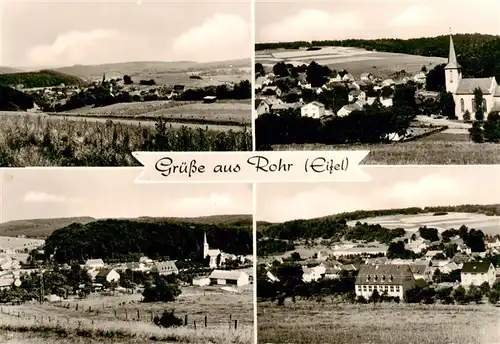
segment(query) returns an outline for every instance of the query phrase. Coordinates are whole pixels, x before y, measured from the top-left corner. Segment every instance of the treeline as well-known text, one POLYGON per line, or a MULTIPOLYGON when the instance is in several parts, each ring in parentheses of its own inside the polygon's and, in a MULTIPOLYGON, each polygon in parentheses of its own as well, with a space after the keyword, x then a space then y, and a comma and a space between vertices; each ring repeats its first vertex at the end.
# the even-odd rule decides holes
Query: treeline
POLYGON ((86 224, 75 223, 55 231, 49 236, 44 247, 47 258, 53 255, 54 260, 58 262, 81 262, 91 258, 113 259, 122 258, 126 260, 129 254, 141 253, 153 259, 168 257, 173 260, 191 259, 195 260, 202 259, 203 241, 203 233, 206 232, 209 244, 220 249, 225 252, 235 254, 252 254, 252 233, 251 228, 246 228, 218 225, 212 225, 183 222, 169 221, 154 223, 129 220, 118 220, 112 219, 96 221, 86 224))
MULTIPOLYGON (((332 40, 305 42, 267 43, 254 45, 256 50, 275 49, 281 48, 292 49, 297 49, 301 47, 322 46, 337 46, 363 48, 367 50, 384 52, 399 53, 415 55, 440 57, 447 58, 449 53, 449 35, 442 36, 410 39, 405 40, 401 39, 380 39, 368 40, 360 39, 332 40)), ((461 34, 453 35, 453 39, 457 55, 459 55, 459 62, 463 68, 464 77, 487 77, 494 76, 500 81, 500 64, 497 63, 500 59, 500 37, 493 35, 476 34, 461 34)))
POLYGON ((0 85, 7 86, 23 84, 25 88, 60 86, 62 84, 67 86, 71 85, 78 86, 82 86, 87 85, 85 81, 77 77, 71 75, 49 70, 41 70, 37 72, 25 72, 4 74, 0 74, 0 85))
POLYGON ((244 80, 229 88, 228 85, 224 84, 216 86, 210 86, 199 88, 188 89, 182 92, 179 100, 190 101, 200 101, 206 96, 215 96, 219 99, 251 99, 251 84, 249 80, 244 80))
POLYGON ((33 108, 34 102, 32 97, 24 93, 10 87, 6 86, 0 86, 0 111, 12 111, 25 110, 33 108))

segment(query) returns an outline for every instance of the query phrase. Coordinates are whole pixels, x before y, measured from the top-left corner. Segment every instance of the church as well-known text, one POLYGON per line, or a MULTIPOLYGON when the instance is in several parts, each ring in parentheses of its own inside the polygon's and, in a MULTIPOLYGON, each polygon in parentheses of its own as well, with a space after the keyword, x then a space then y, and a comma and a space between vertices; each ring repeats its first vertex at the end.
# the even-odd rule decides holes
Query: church
POLYGON ((460 65, 457 60, 452 36, 450 35, 449 57, 447 65, 445 67, 445 75, 446 91, 453 94, 455 105, 455 113, 459 120, 464 120, 464 114, 467 110, 471 115, 470 119, 475 121, 475 109, 474 92, 476 88, 480 88, 483 94, 483 98, 484 118, 486 119, 488 114, 493 111, 500 111, 500 87, 497 83, 495 77, 483 78, 463 78, 460 65))
POLYGON ((205 259, 207 256, 210 257, 209 266, 211 268, 218 268, 217 263, 217 258, 220 254, 220 264, 224 264, 225 261, 228 257, 228 255, 218 249, 210 249, 209 245, 207 241, 206 233, 204 233, 203 257, 205 259))

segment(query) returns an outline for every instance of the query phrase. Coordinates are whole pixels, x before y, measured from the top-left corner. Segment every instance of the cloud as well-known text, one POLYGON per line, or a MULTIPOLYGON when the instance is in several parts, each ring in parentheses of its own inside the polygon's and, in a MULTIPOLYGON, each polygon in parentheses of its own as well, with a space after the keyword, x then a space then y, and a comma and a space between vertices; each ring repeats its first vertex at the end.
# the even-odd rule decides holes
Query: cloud
POLYGON ((244 58, 251 58, 251 52, 250 27, 247 21, 239 16, 231 14, 217 14, 205 20, 202 24, 187 31, 175 39, 173 45, 173 50, 177 59, 182 60, 192 60, 200 62, 206 62, 244 58))
POLYGON ((33 191, 26 193, 23 199, 26 202, 47 203, 49 202, 54 203, 58 203, 75 201, 77 199, 69 198, 65 197, 67 196, 46 193, 44 192, 36 192, 33 191))
POLYGON ((219 214, 246 214, 251 213, 251 209, 249 209, 248 204, 250 202, 240 202, 239 200, 235 199, 233 195, 224 193, 212 193, 206 196, 192 197, 185 197, 180 199, 168 201, 165 206, 171 214, 171 216, 181 217, 204 216, 219 214))
POLYGON ((97 29, 89 31, 71 31, 60 35, 54 40, 52 44, 40 45, 34 47, 27 52, 26 61, 26 65, 37 66, 66 66, 78 64, 93 64, 119 62, 142 59, 148 52, 146 40, 132 35, 126 35, 117 30, 105 29, 97 29))
POLYGON ((413 6, 408 8, 404 11, 398 14, 391 19, 388 24, 393 27, 408 27, 421 26, 434 20, 434 13, 429 7, 423 6, 413 6))
POLYGON ((259 33, 258 40, 264 42, 308 40, 314 40, 331 39, 353 35, 352 31, 361 29, 363 25, 357 13, 353 12, 331 13, 315 9, 305 9, 293 16, 286 18, 279 22, 263 27, 259 33))

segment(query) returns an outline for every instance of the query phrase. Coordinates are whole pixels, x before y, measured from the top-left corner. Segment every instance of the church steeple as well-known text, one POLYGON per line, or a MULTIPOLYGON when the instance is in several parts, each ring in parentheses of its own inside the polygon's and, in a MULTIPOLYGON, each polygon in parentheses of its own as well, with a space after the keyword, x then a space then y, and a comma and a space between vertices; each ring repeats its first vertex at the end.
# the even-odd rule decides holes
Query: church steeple
POLYGON ((204 236, 203 253, 203 260, 208 255, 209 247, 207 240, 206 233, 207 232, 204 232, 204 236))
POLYGON ((455 50, 453 40, 451 33, 450 34, 449 54, 448 60, 448 64, 445 67, 445 69, 460 69, 461 67, 457 61, 456 53, 455 50))
POLYGON ((458 63, 454 46, 453 39, 451 33, 450 34, 449 56, 447 65, 444 67, 445 77, 446 91, 455 94, 461 79, 462 78, 461 67, 458 63))

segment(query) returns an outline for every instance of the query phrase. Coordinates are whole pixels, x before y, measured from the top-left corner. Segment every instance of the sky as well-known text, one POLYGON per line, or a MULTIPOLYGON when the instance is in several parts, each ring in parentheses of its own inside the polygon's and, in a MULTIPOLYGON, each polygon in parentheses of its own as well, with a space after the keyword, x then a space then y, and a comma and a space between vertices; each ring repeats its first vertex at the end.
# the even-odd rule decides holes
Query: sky
POLYGON ((140 174, 141 168, 64 168, 62 169, 12 169, 0 171, 2 196, 0 200, 1 210, 0 223, 13 220, 88 216, 96 218, 133 218, 142 216, 159 217, 193 217, 215 215, 252 214, 252 184, 135 184, 134 180, 140 174))
POLYGON ((498 15, 500 11, 500 0, 482 0, 478 1, 460 0, 422 0, 418 1, 410 0, 386 1, 379 0, 351 1, 340 1, 334 0, 319 2, 290 2, 277 0, 269 1, 257 0, 255 15, 256 24, 255 31, 256 42, 274 42, 322 40, 353 38, 369 39, 380 38, 403 38, 426 37, 446 34, 450 33, 450 26, 453 33, 472 33, 495 34, 500 35, 500 23, 498 15))
POLYGON ((257 184, 256 221, 280 222, 298 219, 309 219, 357 210, 369 210, 414 207, 459 205, 468 204, 500 204, 500 184, 497 179, 500 174, 500 166, 486 165, 479 166, 466 165, 458 167, 449 166, 431 167, 422 166, 418 167, 363 167, 364 171, 371 176, 372 181, 352 183, 289 183, 257 184))
POLYGON ((204 62, 219 61, 252 57, 252 48, 250 22, 250 13, 251 9, 249 0, 211 2, 207 0, 189 1, 159 1, 147 0, 99 1, 55 0, 51 1, 37 0, 0 0, 2 58, 0 65, 14 67, 54 67, 71 66, 75 64, 97 64, 136 61, 191 61, 204 62))

